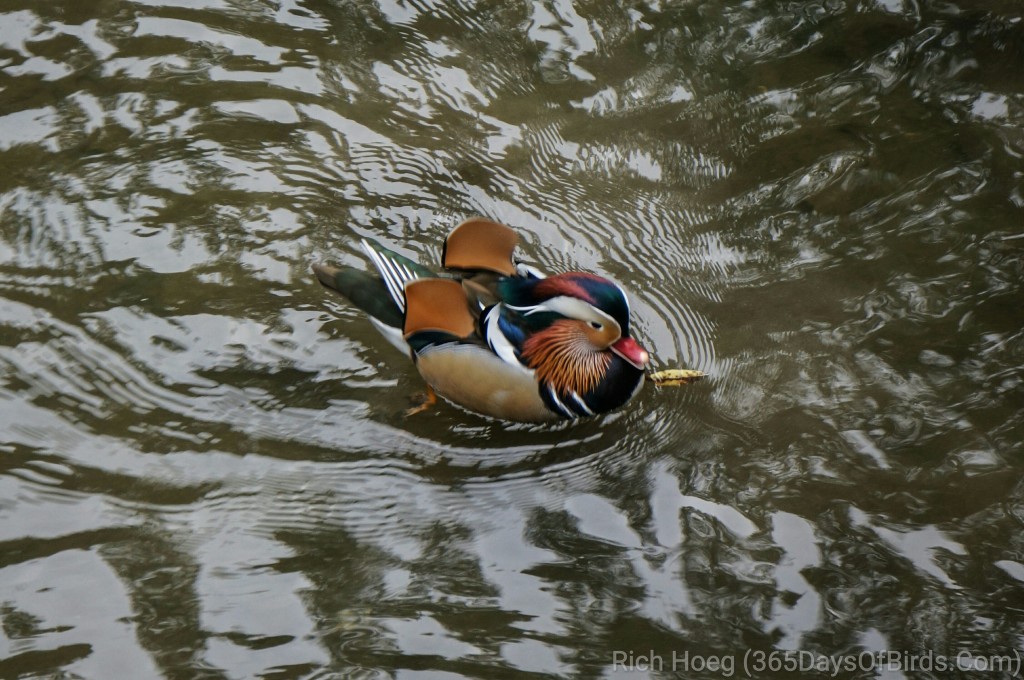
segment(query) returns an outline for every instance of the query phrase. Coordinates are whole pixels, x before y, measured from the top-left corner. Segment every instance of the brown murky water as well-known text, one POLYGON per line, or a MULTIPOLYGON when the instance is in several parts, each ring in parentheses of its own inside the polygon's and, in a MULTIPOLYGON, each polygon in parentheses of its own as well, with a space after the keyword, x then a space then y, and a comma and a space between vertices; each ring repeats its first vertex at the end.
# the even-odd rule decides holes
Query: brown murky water
POLYGON ((1024 8, 1017 2, 902 0, 802 2, 436 2, 425 0, 5 0, 0 7, 0 670, 2 678, 244 678, 793 677, 792 669, 813 677, 1011 677, 1024 644, 1024 257, 1024 8), (663 367, 698 367, 714 377, 687 389, 648 389, 624 411, 572 427, 504 427, 446 407, 405 419, 417 374, 357 313, 313 283, 309 261, 359 262, 358 238, 368 236, 431 263, 447 230, 470 214, 486 214, 523 230, 525 256, 546 270, 586 269, 620 280, 631 292, 638 334, 663 367))

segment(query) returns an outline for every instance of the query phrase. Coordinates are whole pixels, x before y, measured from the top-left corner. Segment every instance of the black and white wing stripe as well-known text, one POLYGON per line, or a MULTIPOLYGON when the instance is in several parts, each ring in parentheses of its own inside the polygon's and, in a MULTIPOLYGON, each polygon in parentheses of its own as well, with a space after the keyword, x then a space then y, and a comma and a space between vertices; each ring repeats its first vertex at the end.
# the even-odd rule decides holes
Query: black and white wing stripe
POLYGON ((380 274, 392 299, 404 314, 406 307, 406 303, 404 291, 405 284, 420 277, 415 274, 403 263, 375 249, 365 238, 362 242, 362 247, 380 274))
POLYGON ((520 261, 516 261, 515 264, 516 275, 524 278, 537 279, 547 278, 545 274, 535 267, 520 261))
POLYGON ((505 335, 500 326, 500 319, 502 302, 493 306, 485 313, 481 327, 484 338, 491 350, 502 360, 511 365, 525 368, 521 362, 515 348, 505 335))

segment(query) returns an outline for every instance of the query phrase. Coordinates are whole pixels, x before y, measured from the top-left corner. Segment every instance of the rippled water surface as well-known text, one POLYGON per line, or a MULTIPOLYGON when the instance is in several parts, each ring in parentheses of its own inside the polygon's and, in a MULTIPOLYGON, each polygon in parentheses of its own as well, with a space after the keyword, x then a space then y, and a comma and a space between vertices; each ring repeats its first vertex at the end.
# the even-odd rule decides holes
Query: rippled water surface
MULTIPOLYGON (((735 660, 735 676, 793 677, 771 667, 740 669, 743 657, 847 659, 866 651, 996 662, 1024 650, 1024 76, 1024 7, 1012 0, 827 0, 823 2, 346 0, 3 0, 0 20, 0 676, 35 678, 312 678, 722 677, 706 662, 735 660), (689 388, 648 388, 624 411, 570 427, 504 426, 445 406, 405 417, 422 381, 359 314, 313 282, 309 262, 362 263, 358 239, 369 236, 423 262, 435 262, 448 229, 476 213, 520 228, 525 257, 548 271, 589 270, 617 279, 631 292, 638 335, 662 367, 697 367, 713 377, 689 388)), ((950 676, 884 667, 881 677, 950 676)), ((1010 677, 1007 667, 970 677, 1010 677)), ((837 677, 875 677, 871 667, 837 677)))

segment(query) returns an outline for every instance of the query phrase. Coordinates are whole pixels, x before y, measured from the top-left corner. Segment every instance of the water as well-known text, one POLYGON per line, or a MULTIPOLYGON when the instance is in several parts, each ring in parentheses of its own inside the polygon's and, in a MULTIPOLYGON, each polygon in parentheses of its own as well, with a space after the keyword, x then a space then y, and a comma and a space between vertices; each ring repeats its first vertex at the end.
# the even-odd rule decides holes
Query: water
POLYGON ((305 678, 722 677, 793 677, 780 664, 824 659, 845 665, 836 677, 949 677, 907 668, 925 658, 958 660, 971 677, 1010 677, 1014 668, 996 665, 1024 650, 1024 313, 1021 302, 1024 237, 1024 13, 1018 3, 915 0, 781 2, 469 2, 305 0, 5 0, 0 18, 0 676, 38 678, 305 678), (414 371, 356 312, 315 284, 307 265, 318 258, 356 265, 364 235, 432 263, 449 228, 475 213, 519 227, 525 256, 546 270, 588 269, 619 280, 631 292, 638 334, 661 368, 697 367, 713 377, 689 388, 648 388, 625 411, 569 427, 504 426, 444 406, 408 419, 402 414, 422 385, 414 371), (879 669, 864 654, 896 653, 898 662, 879 669))

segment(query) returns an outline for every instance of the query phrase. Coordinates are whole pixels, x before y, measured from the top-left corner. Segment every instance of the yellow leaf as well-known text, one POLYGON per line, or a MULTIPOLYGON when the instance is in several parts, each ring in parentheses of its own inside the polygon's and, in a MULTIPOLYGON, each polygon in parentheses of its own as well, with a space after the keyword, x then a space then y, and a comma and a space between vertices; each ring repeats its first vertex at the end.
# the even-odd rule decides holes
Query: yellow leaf
POLYGON ((667 369, 648 374, 648 379, 657 385, 662 386, 676 386, 688 384, 704 378, 706 374, 700 371, 685 369, 667 369))

